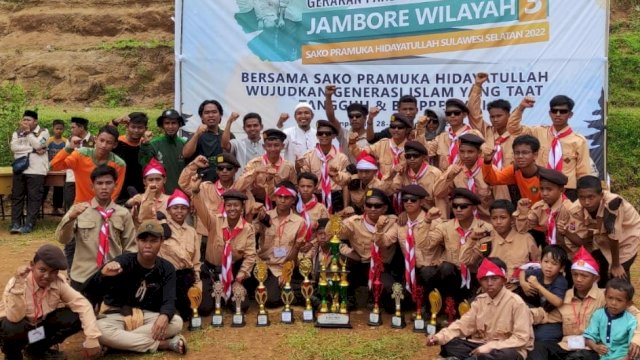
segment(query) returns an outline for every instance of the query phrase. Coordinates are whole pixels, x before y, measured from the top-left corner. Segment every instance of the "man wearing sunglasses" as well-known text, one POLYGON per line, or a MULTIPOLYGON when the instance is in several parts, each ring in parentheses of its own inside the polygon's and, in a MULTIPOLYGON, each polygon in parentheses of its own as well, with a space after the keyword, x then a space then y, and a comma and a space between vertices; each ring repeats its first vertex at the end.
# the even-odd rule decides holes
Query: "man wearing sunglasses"
MULTIPOLYGON (((375 117, 380 110, 378 107, 374 107, 369 111, 370 115, 367 120, 367 126, 366 130, 368 143, 374 144, 385 138, 391 138, 392 135, 389 127, 379 132, 374 132, 374 125, 373 121, 375 117), (376 111, 372 111, 374 108, 376 111)), ((413 129, 413 123, 418 112, 417 99, 411 95, 403 95, 398 101, 398 105, 397 112, 401 114, 411 121, 413 129)))
MULTIPOLYGON (((347 186, 349 198, 348 206, 351 206, 357 214, 363 214, 365 197, 368 190, 375 188, 382 190, 388 196, 392 194, 392 179, 388 177, 382 178, 379 173, 377 161, 374 157, 363 151, 358 157, 355 165, 357 173, 353 175, 340 184, 344 187, 347 186)), ((348 208, 343 212, 348 212, 348 208)))
POLYGON ((400 169, 404 161, 404 146, 413 127, 412 121, 407 117, 400 113, 396 113, 391 116, 390 130, 392 137, 389 139, 383 139, 378 142, 363 149, 356 144, 354 139, 350 139, 349 149, 352 155, 357 157, 362 151, 364 151, 376 158, 379 163, 380 170, 383 176, 389 175, 392 168, 400 169))
POLYGON ((532 97, 525 97, 518 108, 514 112, 510 118, 507 127, 509 132, 514 135, 527 134, 533 135, 540 140, 541 146, 537 161, 538 165, 553 169, 561 172, 567 176, 569 180, 565 188, 565 195, 572 201, 577 200, 576 182, 578 178, 587 175, 593 175, 587 140, 581 134, 575 133, 569 125, 569 121, 573 115, 574 101, 566 95, 557 95, 550 100, 549 107, 549 115, 551 119, 551 125, 547 125, 527 127, 521 124, 522 116, 525 109, 534 107, 535 101, 532 97))
MULTIPOLYGON (((436 157, 435 160, 440 170, 445 171, 449 166, 458 162, 459 158, 459 137, 464 134, 471 133, 482 137, 481 133, 477 130, 472 129, 469 125, 465 124, 464 120, 467 116, 469 112, 468 108, 462 100, 453 98, 447 100, 445 104, 445 113, 449 127, 446 132, 441 133, 433 140, 427 144, 427 148, 431 157, 436 157)), ((426 127, 426 123, 420 125, 426 127)))
POLYGON ((330 122, 326 120, 318 120, 316 134, 318 142, 315 148, 308 151, 296 161, 296 170, 303 172, 309 172, 320 175, 316 190, 321 194, 322 202, 330 213, 338 212, 342 210, 346 201, 343 197, 342 187, 334 180, 339 177, 341 172, 344 179, 350 177, 345 170, 349 162, 347 156, 332 145, 332 142, 339 133, 339 129, 330 122))
MULTIPOLYGON (((357 103, 352 103, 347 106, 346 111, 350 127, 348 131, 343 127, 340 121, 336 117, 332 98, 338 88, 334 85, 325 85, 325 104, 324 102, 325 111, 328 121, 336 127, 339 131, 338 138, 338 142, 341 149, 348 149, 349 140, 352 136, 356 138, 356 143, 362 148, 369 145, 366 137, 365 122, 369 112, 365 104, 357 103)), ((355 163, 357 159, 350 154, 346 153, 350 163, 355 163)))
MULTIPOLYGON (((468 100, 469 106, 469 112, 468 116, 470 126, 476 130, 480 131, 485 140, 487 145, 495 150, 494 156, 492 162, 495 167, 500 170, 513 162, 513 156, 512 145, 514 137, 507 130, 507 123, 510 116, 511 109, 511 105, 507 100, 499 99, 489 102, 486 106, 489 114, 490 124, 484 120, 482 110, 482 87, 489 77, 488 73, 480 72, 476 75, 475 82, 470 91, 468 100)), ((493 188, 496 199, 511 199, 508 186, 504 185, 500 185, 493 188)))
POLYGON ((424 145, 416 141, 407 141, 404 148, 404 153, 406 162, 406 166, 403 172, 396 174, 392 171, 393 187, 394 192, 400 191, 400 189, 408 185, 418 185, 426 190, 424 205, 428 209, 435 207, 439 209, 443 217, 448 213, 448 200, 447 198, 449 191, 442 177, 442 173, 437 167, 429 165, 427 161, 427 150, 424 145))
POLYGON ((429 232, 426 251, 429 257, 434 260, 431 266, 437 266, 436 277, 440 282, 434 286, 441 292, 443 298, 450 297, 458 303, 472 294, 471 274, 475 271, 485 249, 494 231, 492 226, 488 223, 475 217, 474 213, 481 202, 478 196, 466 188, 455 188, 451 196, 451 207, 455 218, 446 221, 435 226, 434 230, 429 232))

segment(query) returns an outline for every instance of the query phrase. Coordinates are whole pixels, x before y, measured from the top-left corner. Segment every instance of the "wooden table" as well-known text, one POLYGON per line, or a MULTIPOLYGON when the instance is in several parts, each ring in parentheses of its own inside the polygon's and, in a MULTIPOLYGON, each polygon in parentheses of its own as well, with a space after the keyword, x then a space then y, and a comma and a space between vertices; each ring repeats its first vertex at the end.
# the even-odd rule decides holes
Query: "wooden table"
MULTIPOLYGON (((3 221, 6 215, 4 209, 4 200, 5 196, 10 197, 12 192, 12 178, 13 176, 12 167, 7 166, 5 167, 0 167, 0 215, 3 221)), ((64 186, 66 175, 66 171, 49 171, 46 176, 44 182, 44 187, 59 186, 64 186)), ((44 215, 44 209, 40 212, 44 215)))

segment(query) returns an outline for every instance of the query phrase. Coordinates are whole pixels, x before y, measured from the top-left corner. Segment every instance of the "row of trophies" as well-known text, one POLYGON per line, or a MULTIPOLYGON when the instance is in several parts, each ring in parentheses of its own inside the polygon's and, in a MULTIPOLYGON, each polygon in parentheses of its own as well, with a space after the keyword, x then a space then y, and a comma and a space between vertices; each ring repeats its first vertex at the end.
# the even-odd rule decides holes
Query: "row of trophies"
MULTIPOLYGON (((320 267, 318 278, 319 309, 315 317, 312 305, 314 290, 312 282, 309 278, 313 267, 312 260, 307 257, 300 259, 298 269, 303 278, 300 291, 305 300, 305 305, 302 315, 303 322, 315 322, 316 327, 351 328, 350 317, 347 307, 348 272, 346 268, 346 262, 340 256, 340 241, 338 236, 341 226, 340 217, 332 217, 328 226, 328 232, 331 236, 329 243, 329 255, 324 261, 320 261, 320 267)), ((437 289, 428 294, 431 308, 431 319, 427 325, 421 314, 423 290, 421 286, 414 286, 411 294, 417 309, 414 315, 413 330, 417 332, 426 332, 433 335, 436 331, 436 318, 442 307, 442 298, 437 289)), ((255 298, 259 306, 256 323, 258 327, 271 325, 265 307, 267 296, 267 290, 264 284, 268 276, 268 267, 264 261, 257 261, 253 273, 259 283, 255 292, 255 298)), ((281 298, 284 304, 281 314, 281 322, 285 324, 294 323, 293 311, 291 307, 295 297, 291 285, 291 280, 295 265, 291 259, 283 264, 282 277, 284 285, 281 291, 281 298)), ((380 279, 383 269, 381 259, 374 259, 374 278, 372 282, 373 308, 369 315, 368 324, 372 326, 382 326, 382 321, 379 302, 383 286, 380 279)), ((232 327, 241 327, 246 325, 245 318, 240 305, 246 300, 247 290, 239 283, 234 283, 231 300, 235 303, 235 312, 232 318, 232 327)), ((406 324, 401 309, 401 303, 404 298, 403 287, 401 283, 393 283, 391 296, 395 303, 395 312, 391 320, 391 328, 404 328, 406 324)), ((223 327, 223 318, 221 306, 224 292, 222 282, 216 281, 211 295, 215 300, 215 310, 210 324, 215 327, 223 327)), ((193 330, 202 328, 202 321, 197 310, 202 298, 202 292, 193 286, 188 293, 193 314, 189 328, 193 330)), ((448 323, 452 322, 456 312, 454 300, 449 298, 446 304, 445 312, 448 316, 448 323)), ((465 300, 458 309, 461 316, 470 308, 469 304, 465 300)))

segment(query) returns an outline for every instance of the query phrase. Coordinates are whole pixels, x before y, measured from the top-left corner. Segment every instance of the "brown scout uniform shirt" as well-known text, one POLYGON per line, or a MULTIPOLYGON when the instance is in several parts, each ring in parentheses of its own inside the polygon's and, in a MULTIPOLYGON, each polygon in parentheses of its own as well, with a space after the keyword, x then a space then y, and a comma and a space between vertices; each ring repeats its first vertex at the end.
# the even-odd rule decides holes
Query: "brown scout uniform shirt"
POLYGON ((486 238, 479 241, 475 241, 471 239, 474 229, 479 228, 494 234, 494 228, 488 223, 478 219, 474 219, 468 230, 469 234, 463 244, 461 244, 461 238, 457 230, 459 224, 456 219, 451 219, 443 222, 437 225, 429 232, 427 244, 427 253, 424 259, 435 259, 434 263, 425 265, 438 265, 443 262, 448 262, 458 266, 462 263, 466 264, 474 271, 479 261, 482 257, 481 244, 485 242, 486 238))
POLYGON ((195 281, 194 285, 201 289, 202 287, 200 276, 200 237, 192 226, 185 223, 180 225, 168 217, 167 222, 171 230, 172 234, 170 238, 164 240, 161 247, 158 255, 171 263, 177 270, 188 269, 192 269, 195 273, 195 281))
MULTIPOLYGON (((472 174, 475 170, 479 170, 474 175, 476 190, 475 192, 481 200, 481 204, 477 206, 478 214, 480 218, 486 221, 490 220, 489 206, 494 199, 492 192, 492 187, 485 182, 483 176, 481 169, 481 162, 480 165, 476 164, 471 170, 472 174)), ((454 177, 453 181, 447 181, 448 175, 451 171, 450 167, 442 173, 441 182, 442 180, 447 188, 448 193, 452 191, 456 188, 463 188, 468 189, 468 183, 469 177, 467 173, 470 170, 465 166, 463 166, 463 170, 454 177)))
MULTIPOLYGON (((380 179, 374 177, 370 182, 363 187, 361 183, 360 188, 353 190, 349 190, 350 199, 351 201, 350 206, 355 206, 362 210, 364 209, 364 204, 367 190, 375 188, 382 190, 388 196, 392 194, 392 189, 391 180, 387 177, 380 179)), ((351 179, 358 179, 358 175, 355 174, 349 177, 348 181, 341 183, 341 186, 346 187, 351 179)))
MULTIPOLYGON (((321 190, 321 170, 324 164, 316 152, 319 151, 315 148, 309 150, 302 155, 303 161, 301 172, 310 172, 317 175, 319 180, 317 187, 318 192, 321 190)), ((346 172, 346 168, 349 163, 347 156, 343 153, 337 151, 337 150, 334 146, 326 156, 331 156, 331 159, 328 161, 329 165, 329 169, 333 168, 338 169, 339 172, 346 172)), ((342 187, 331 178, 330 177, 331 191, 340 191, 342 187)), ((348 176, 346 173, 342 176, 348 176)))
MULTIPOLYGON (((448 158, 451 141, 449 137, 448 127, 433 140, 426 142, 424 135, 424 131, 425 127, 418 127, 420 131, 417 131, 417 141, 426 143, 426 147, 430 156, 438 156, 438 167, 441 171, 445 171, 449 167, 448 158)), ((466 133, 474 134, 482 137, 482 134, 478 130, 472 129, 466 133)), ((464 125, 455 133, 458 137, 463 134, 465 127, 464 125)))
MULTIPOLYGON (((413 234, 415 241, 415 247, 416 267, 419 268, 425 266, 429 266, 439 261, 439 259, 433 258, 434 253, 427 251, 428 233, 443 221, 439 219, 432 222, 428 221, 425 216, 425 212, 421 211, 416 220, 417 224, 412 227, 413 234)), ((399 243, 400 248, 405 258, 407 252, 406 245, 407 229, 408 225, 401 226, 395 222, 388 230, 379 236, 380 241, 376 240, 381 246, 388 247, 392 247, 395 243, 399 243)))
POLYGON ((263 156, 259 156, 249 161, 246 165, 243 174, 238 178, 234 184, 234 189, 244 192, 249 189, 259 199, 264 199, 266 192, 265 187, 269 187, 270 191, 275 191, 275 185, 281 181, 288 180, 297 185, 297 174, 293 164, 281 157, 276 166, 270 162, 267 163, 267 168, 277 170, 277 172, 272 182, 268 184, 266 180, 268 174, 258 171, 265 166, 263 156))
POLYGON ((531 261, 538 261, 540 256, 540 252, 532 236, 527 233, 519 233, 513 228, 505 239, 494 231, 492 239, 492 248, 489 257, 498 257, 506 263, 507 267, 507 279, 510 279, 515 269, 531 261))
POLYGON ((273 275, 277 277, 281 276, 282 272, 282 266, 288 258, 295 259, 298 257, 291 257, 290 254, 296 242, 303 241, 305 226, 304 219, 292 211, 285 217, 279 217, 277 213, 277 208, 266 212, 271 218, 271 227, 265 227, 261 222, 254 222, 255 232, 260 234, 259 248, 257 254, 260 259, 265 261, 273 275))
MULTIPOLYGON (((376 225, 368 223, 369 228, 365 224, 364 215, 354 215, 344 220, 342 229, 339 238, 347 240, 349 244, 341 244, 340 253, 346 256, 347 254, 354 253, 360 257, 362 263, 368 263, 371 259, 371 247, 375 240, 376 236, 376 225)), ((379 246, 379 252, 384 264, 390 263, 395 252, 395 247, 379 246)), ((394 226, 396 221, 396 217, 392 215, 386 217, 390 220, 382 231, 386 232, 394 226)))
POLYGON ((349 145, 350 152, 356 158, 363 150, 374 157, 379 162, 379 169, 383 176, 387 176, 391 171, 393 164, 394 154, 391 149, 392 146, 401 149, 399 157, 399 163, 402 164, 405 162, 404 155, 404 147, 406 142, 406 138, 400 145, 395 144, 394 139, 385 138, 366 148, 362 149, 356 144, 349 145))
POLYGON ((407 167, 403 173, 399 174, 393 178, 393 191, 397 192, 406 185, 415 184, 422 186, 427 192, 426 202, 429 208, 436 206, 441 211, 442 219, 447 219, 449 212, 449 204, 448 196, 450 191, 442 177, 442 172, 437 167, 429 165, 426 173, 419 178, 409 175, 410 169, 407 167))

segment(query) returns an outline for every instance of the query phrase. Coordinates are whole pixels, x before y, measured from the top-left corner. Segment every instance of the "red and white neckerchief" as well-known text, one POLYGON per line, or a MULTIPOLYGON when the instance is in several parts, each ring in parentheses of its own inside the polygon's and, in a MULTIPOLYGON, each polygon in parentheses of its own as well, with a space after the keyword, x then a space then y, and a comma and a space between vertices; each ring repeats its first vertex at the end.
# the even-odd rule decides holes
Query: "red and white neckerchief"
MULTIPOLYGON (((471 283, 471 275, 469 270, 465 263, 460 264, 461 277, 462 279, 461 288, 464 287, 470 289, 471 283)), ((471 227, 466 232, 459 224, 456 228, 456 232, 458 233, 459 237, 459 247, 463 246, 466 242, 468 237, 471 233, 471 227)))
POLYGON ((298 201, 296 205, 296 210, 303 218, 305 222, 306 228, 305 240, 308 241, 311 239, 313 230, 311 224, 311 219, 309 213, 309 211, 315 207, 318 203, 318 202, 314 194, 309 202, 305 204, 300 196, 298 196, 298 201))
POLYGON ((232 251, 233 251, 231 242, 243 229, 246 222, 243 217, 241 220, 242 227, 238 227, 238 223, 231 232, 227 226, 223 230, 223 237, 224 245, 222 257, 222 262, 220 280, 222 282, 225 300, 228 300, 231 295, 231 285, 233 281, 232 264, 232 251))
POLYGON ((448 136, 450 141, 448 159, 448 164, 451 165, 457 162, 459 157, 459 136, 463 135, 470 131, 471 127, 465 124, 460 131, 459 135, 454 132, 450 126, 448 129, 448 136))
POLYGON ((569 135, 573 132, 571 128, 559 133, 552 126, 549 130, 551 135, 553 138, 550 151, 549 151, 547 168, 562 172, 563 164, 563 157, 562 146, 560 140, 561 139, 569 135))
POLYGON ((407 176, 412 184, 418 184, 418 180, 422 178, 425 175, 429 168, 429 164, 425 161, 424 160, 420 168, 416 174, 411 168, 408 168, 407 172, 407 176))
POLYGON ((405 261, 405 287, 407 291, 411 294, 413 290, 413 287, 416 283, 415 269, 416 265, 415 243, 415 239, 413 233, 413 227, 418 224, 419 220, 413 221, 408 219, 407 223, 406 238, 405 245, 406 249, 404 261, 405 261))
POLYGON ((477 194, 477 189, 475 177, 480 173, 482 164, 482 159, 478 159, 478 161, 474 166, 472 169, 465 169, 465 171, 467 178, 467 189, 471 191, 475 194, 477 194))
MULTIPOLYGON (((392 139, 389 140, 390 150, 392 153, 392 163, 393 167, 397 167, 400 163, 400 156, 404 151, 404 147, 399 147, 394 143, 392 139)), ((396 213, 401 213, 403 209, 403 205, 401 199, 400 193, 395 193, 393 196, 393 206, 396 213)))
POLYGON ((495 153, 493 157, 493 165, 499 170, 503 169, 504 152, 503 151, 502 144, 508 140, 510 135, 507 131, 504 134, 495 139, 494 143, 494 147, 495 153))
POLYGON ((219 180, 214 183, 214 188, 216 192, 216 193, 219 197, 218 214, 220 214, 226 217, 226 213, 224 209, 224 206, 223 195, 226 190, 222 185, 220 181, 221 180, 219 180))
POLYGON ((109 220, 113 213, 115 209, 111 208, 106 210, 101 207, 97 207, 96 209, 102 217, 103 222, 102 223, 99 234, 99 242, 97 256, 96 260, 98 268, 108 261, 109 249, 109 237, 110 231, 109 220))
POLYGON ((331 179, 329 173, 329 161, 333 158, 333 154, 337 154, 337 149, 333 145, 328 154, 325 155, 318 143, 316 146, 316 154, 322 162, 321 170, 320 183, 323 204, 326 206, 329 213, 332 214, 331 184, 331 179))
MULTIPOLYGON (((282 165, 283 161, 283 157, 281 155, 276 163, 277 164, 271 164, 266 153, 262 156, 262 161, 263 165, 268 166, 266 167, 271 166, 275 168, 276 172, 278 172, 281 165, 282 165)), ((265 206, 266 210, 272 210, 272 202, 270 196, 268 192, 266 192, 265 197, 265 206)))
MULTIPOLYGON (((375 260, 380 258, 379 246, 372 240, 370 248, 371 255, 370 262, 370 267, 368 277, 368 288, 372 290, 372 287, 375 275, 375 260)), ((367 220, 367 215, 365 214, 362 218, 362 223, 367 231, 368 231, 372 234, 376 234, 376 228, 375 224, 370 224, 367 220)))
POLYGON ((49 287, 45 288, 40 288, 35 281, 32 273, 28 275, 31 277, 32 291, 32 298, 34 306, 34 321, 37 325, 39 318, 43 316, 43 310, 42 305, 47 294, 49 287))
MULTIPOLYGON (((547 244, 552 245, 557 244, 557 230, 556 225, 557 217, 559 213, 559 208, 563 205, 559 205, 558 209, 554 210, 550 207, 545 210, 547 217, 546 225, 547 229, 546 234, 546 240, 547 244)), ((561 197, 560 201, 563 202, 567 199, 566 195, 563 193, 561 197)))

